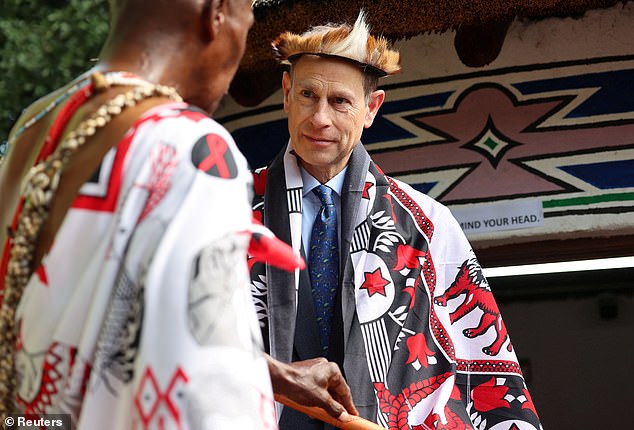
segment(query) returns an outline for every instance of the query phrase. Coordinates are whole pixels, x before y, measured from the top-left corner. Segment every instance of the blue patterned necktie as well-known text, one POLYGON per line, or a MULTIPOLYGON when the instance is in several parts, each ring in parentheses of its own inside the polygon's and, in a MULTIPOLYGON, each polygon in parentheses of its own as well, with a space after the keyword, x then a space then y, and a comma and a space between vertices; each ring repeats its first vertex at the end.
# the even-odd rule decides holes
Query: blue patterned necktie
POLYGON ((337 224, 336 208, 332 196, 333 190, 324 185, 319 185, 312 190, 320 199, 322 204, 315 219, 311 234, 309 256, 309 271, 313 298, 321 342, 322 350, 326 352, 328 347, 335 296, 337 291, 339 266, 337 224))

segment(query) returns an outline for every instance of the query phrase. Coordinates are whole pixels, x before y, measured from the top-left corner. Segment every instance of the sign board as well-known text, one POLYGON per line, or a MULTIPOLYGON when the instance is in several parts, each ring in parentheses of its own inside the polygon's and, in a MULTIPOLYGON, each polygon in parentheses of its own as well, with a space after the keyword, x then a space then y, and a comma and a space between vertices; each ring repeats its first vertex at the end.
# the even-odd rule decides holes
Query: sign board
POLYGON ((482 205, 472 207, 456 208, 451 209, 453 214, 459 222, 461 227, 466 234, 473 233, 479 233, 539 227, 544 225, 544 215, 541 201, 537 199, 531 199, 514 202, 510 202, 482 205))

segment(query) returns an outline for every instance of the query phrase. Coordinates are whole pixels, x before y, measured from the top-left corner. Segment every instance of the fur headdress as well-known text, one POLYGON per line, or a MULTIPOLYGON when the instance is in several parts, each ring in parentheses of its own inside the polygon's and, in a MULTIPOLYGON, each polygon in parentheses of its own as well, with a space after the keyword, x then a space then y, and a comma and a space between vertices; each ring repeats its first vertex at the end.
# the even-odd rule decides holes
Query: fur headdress
POLYGON ((314 27, 300 35, 287 32, 280 35, 272 44, 276 58, 282 64, 290 65, 293 61, 303 55, 313 55, 338 58, 358 64, 366 72, 381 76, 392 75, 400 71, 400 56, 397 51, 389 49, 387 40, 381 36, 377 37, 370 35, 369 27, 365 20, 365 12, 361 11, 353 27, 347 24, 336 25, 332 24, 314 27))

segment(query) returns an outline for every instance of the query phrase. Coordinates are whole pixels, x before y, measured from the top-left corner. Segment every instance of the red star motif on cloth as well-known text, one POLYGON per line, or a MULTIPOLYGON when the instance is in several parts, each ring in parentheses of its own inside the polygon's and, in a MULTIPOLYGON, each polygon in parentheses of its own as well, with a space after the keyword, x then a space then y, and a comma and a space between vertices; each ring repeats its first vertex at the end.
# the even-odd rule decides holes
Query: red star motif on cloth
POLYGON ((363 191, 362 196, 362 198, 367 199, 369 200, 370 198, 369 194, 369 190, 374 184, 370 182, 365 182, 363 191))
POLYGON ((383 278, 381 272, 380 268, 378 268, 372 272, 368 272, 364 273, 365 280, 360 288, 367 290, 369 296, 371 297, 375 294, 378 293, 386 297, 385 286, 389 285, 389 281, 383 278))

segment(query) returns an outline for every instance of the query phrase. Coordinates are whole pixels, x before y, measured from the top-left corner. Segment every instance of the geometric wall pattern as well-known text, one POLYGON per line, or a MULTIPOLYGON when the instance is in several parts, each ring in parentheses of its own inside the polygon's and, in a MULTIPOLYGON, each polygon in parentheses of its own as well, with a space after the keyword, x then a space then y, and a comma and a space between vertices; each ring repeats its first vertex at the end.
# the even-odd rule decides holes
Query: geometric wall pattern
MULTIPOLYGON (((388 95, 372 127, 364 132, 362 141, 373 158, 383 170, 448 205, 482 205, 528 198, 540 198, 551 231, 561 231, 562 223, 552 222, 559 217, 565 226, 572 215, 576 226, 567 226, 563 230, 607 227, 617 229, 633 225, 623 215, 634 216, 634 55, 504 68, 382 86, 388 95), (589 223, 580 222, 578 216, 595 215, 589 223), (597 219, 602 214, 613 218, 597 219)), ((253 110, 219 120, 231 130, 239 146, 253 167, 265 165, 289 139, 282 104, 253 110)))

